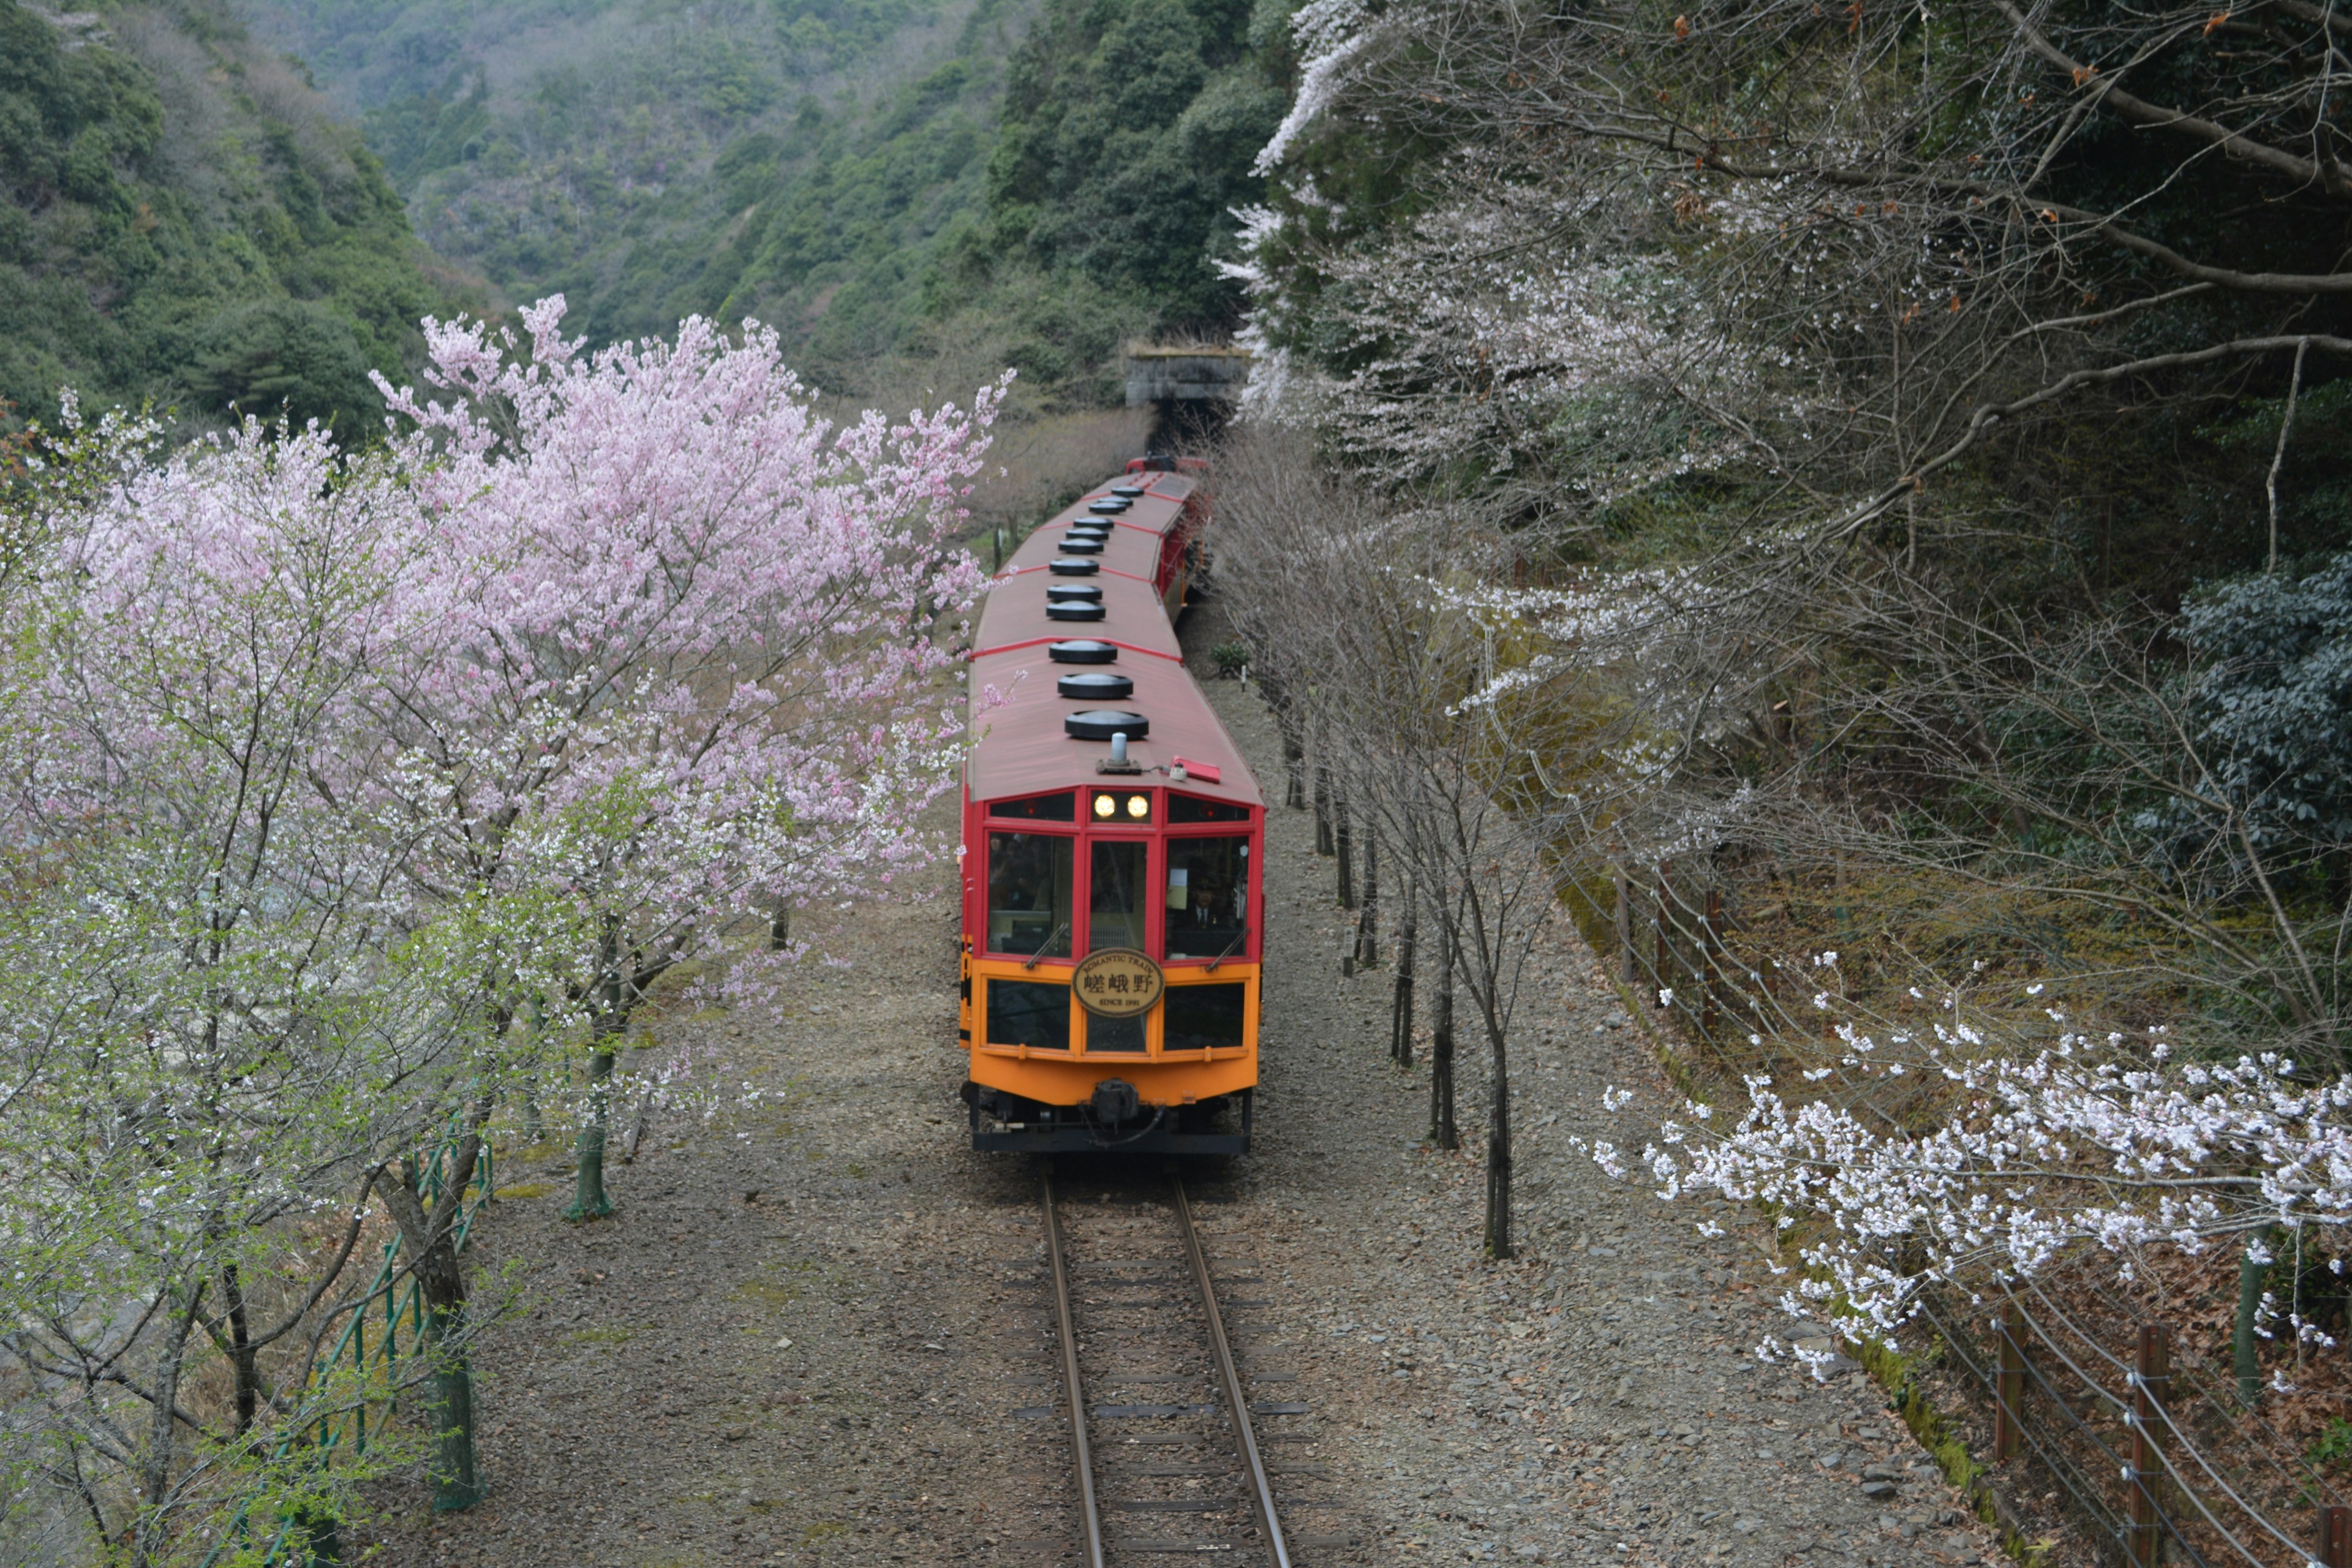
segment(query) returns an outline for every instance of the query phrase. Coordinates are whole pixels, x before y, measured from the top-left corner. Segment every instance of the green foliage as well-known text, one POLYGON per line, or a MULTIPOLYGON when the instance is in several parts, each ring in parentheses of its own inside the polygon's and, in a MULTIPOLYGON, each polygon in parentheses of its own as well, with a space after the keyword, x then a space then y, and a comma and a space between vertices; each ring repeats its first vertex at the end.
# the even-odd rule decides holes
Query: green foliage
POLYGON ((988 343, 1045 406, 1103 406, 1121 395, 1113 363, 1122 339, 1161 327, 1219 329, 1236 316, 1240 296, 1213 265, 1232 246, 1232 208, 1262 194, 1248 164, 1282 114, 1287 0, 982 0, 958 16, 936 0, 775 0, 722 7, 651 0, 256 0, 255 14, 355 112, 425 241, 514 301, 563 291, 574 327, 597 342, 669 331, 688 312, 772 323, 818 384, 868 395, 940 343, 988 343))
POLYGON ((382 403, 368 378, 369 365, 349 324, 326 306, 297 300, 259 300, 231 306, 207 320, 194 336, 184 377, 203 406, 267 412, 282 408, 293 421, 331 420, 344 413, 381 416, 382 403))
POLYGON ((191 0, 164 16, 106 8, 54 20, 13 0, 0 0, 0 395, 22 416, 50 409, 68 387, 92 403, 151 399, 206 417, 237 402, 248 411, 362 421, 381 413, 367 371, 402 374, 419 317, 445 304, 378 163, 285 62, 254 47, 224 0, 191 0))
POLYGON ((2352 1423, 2341 1417, 2331 1417, 2320 1435, 2306 1451, 2305 1458, 2314 1465, 2327 1466, 2340 1465, 2352 1458, 2352 1423))
POLYGON ((2344 554, 2298 581, 2273 575, 2252 576, 2220 584, 2189 603, 2182 619, 2183 636, 2212 662, 2202 674, 2198 693, 2202 741, 2211 749, 2218 784, 2262 837, 2286 835, 2336 847, 2352 841, 2352 554, 2344 554))
POLYGON ((993 103, 1012 43, 1015 0, 982 0, 950 30, 940 0, 790 0, 729 7, 578 0, 267 0, 262 14, 353 105, 424 237, 442 255, 481 274, 512 301, 563 291, 572 309, 568 323, 597 342, 670 331, 684 314, 759 318, 784 333, 800 365, 828 388, 865 382, 871 362, 901 343, 921 312, 926 269, 943 235, 977 204, 993 103))
POLYGON ((1017 258, 1050 273, 1072 272, 1148 299, 1161 320, 1180 327, 1230 323, 1241 305, 1235 285, 1217 273, 1215 261, 1233 253, 1233 207, 1260 199, 1264 186, 1249 166, 1284 114, 1286 96, 1261 55, 1252 52, 1249 6, 1228 0, 1051 0, 1015 58, 1008 79, 999 140, 988 168, 989 221, 968 237, 959 257, 969 275, 988 276, 998 258, 1017 258))

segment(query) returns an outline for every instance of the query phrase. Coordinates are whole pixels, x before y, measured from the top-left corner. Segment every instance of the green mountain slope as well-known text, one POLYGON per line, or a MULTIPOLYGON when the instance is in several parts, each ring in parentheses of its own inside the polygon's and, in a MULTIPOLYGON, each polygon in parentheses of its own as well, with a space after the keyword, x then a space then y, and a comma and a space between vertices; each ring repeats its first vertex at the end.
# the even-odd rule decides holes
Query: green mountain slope
POLYGON ((879 393, 941 360, 1019 365, 1030 396, 1071 408, 1116 401, 1119 339, 1171 326, 1218 329, 1238 303, 1211 263, 1233 227, 1226 208, 1259 194, 1246 164, 1281 113, 1281 87, 1253 49, 1247 0, 245 0, 256 27, 306 61, 365 132, 434 250, 488 279, 511 302, 561 289, 593 342, 667 331, 683 313, 756 317, 780 328, 801 363, 824 385, 879 393))
POLYGON ((988 224, 968 238, 963 260, 984 273, 1009 258, 1055 272, 1076 272, 1139 295, 1171 327, 1213 330, 1235 319, 1241 298, 1213 262, 1232 256, 1233 206, 1258 201, 1265 188, 1249 165, 1280 122, 1286 105, 1284 4, 1265 5, 1255 26, 1247 0, 1051 0, 1015 58, 1003 112, 1003 132, 989 169, 988 224))
POLYGON ((1019 0, 782 0, 773 4, 622 0, 251 0, 254 23, 311 64, 347 110, 360 116, 425 238, 441 254, 480 272, 512 301, 562 290, 572 304, 572 324, 596 341, 667 331, 686 312, 758 317, 780 327, 820 374, 868 359, 899 342, 919 310, 921 277, 940 235, 979 199, 992 112, 1019 26, 1019 0))
POLYGON ((352 129, 339 122, 297 67, 257 47, 224 0, 182 0, 163 8, 104 4, 62 17, 0 0, 0 393, 19 417, 46 416, 68 386, 90 403, 152 399, 190 415, 216 416, 230 406, 362 421, 381 413, 367 371, 398 374, 415 339, 415 321, 446 300, 379 164, 352 129))

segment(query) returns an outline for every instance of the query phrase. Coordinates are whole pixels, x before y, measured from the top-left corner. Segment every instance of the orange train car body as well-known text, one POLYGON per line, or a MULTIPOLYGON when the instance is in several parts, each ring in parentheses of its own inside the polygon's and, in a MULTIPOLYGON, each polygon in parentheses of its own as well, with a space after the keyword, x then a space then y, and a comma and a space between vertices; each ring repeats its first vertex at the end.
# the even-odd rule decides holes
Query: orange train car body
POLYGON ((977 1149, 1233 1153, 1247 1150, 1258 1066, 1265 804, 1255 779, 1184 667, 1174 627, 1208 520, 1197 470, 1156 462, 1133 464, 1036 530, 999 572, 978 618, 970 673, 974 740, 964 772, 960 1044, 970 1058, 963 1093, 977 1149))

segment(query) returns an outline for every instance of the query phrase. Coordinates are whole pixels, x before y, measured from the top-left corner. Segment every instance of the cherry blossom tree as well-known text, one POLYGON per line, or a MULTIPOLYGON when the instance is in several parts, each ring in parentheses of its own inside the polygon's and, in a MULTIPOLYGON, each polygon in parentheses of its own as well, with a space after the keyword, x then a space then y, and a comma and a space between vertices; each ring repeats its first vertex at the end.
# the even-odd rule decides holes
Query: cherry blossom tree
MULTIPOLYGON (((1621 1179, 1644 1169, 1665 1201, 1704 1192, 1771 1205, 1784 1231, 1801 1226, 1799 1271, 1782 1303, 1795 1317, 1828 1316, 1844 1334, 1896 1347, 1927 1285, 1945 1281, 1972 1291, 2025 1281, 2088 1249, 2111 1254, 2125 1282, 2149 1252, 2238 1246, 2267 1264, 2274 1229, 2306 1233, 2352 1219, 2352 1075, 2315 1075, 2282 1053, 2220 1050, 2159 1028, 2104 1034, 2080 1026, 2036 983, 1996 1000, 1986 986, 1914 987, 1916 1016, 1877 1015, 1845 997, 1834 952, 1814 959, 1806 1006, 1831 1024, 1832 1046, 1781 1075, 1748 1074, 1738 1110, 1694 1102, 1635 1158, 1604 1142, 1593 1154, 1621 1179), (1890 1094, 1932 1101, 1934 1116, 1886 1114, 1890 1094)), ((2290 1307, 2278 1310, 2299 1337, 2325 1339, 2290 1307)))
POLYGON ((351 819, 318 782, 365 763, 352 697, 373 652, 402 633, 396 590, 412 514, 383 459, 346 460, 321 434, 246 427, 167 454, 149 426, 117 419, 63 433, 12 508, 26 556, 5 603, 7 752, 0 950, 0 1235, 12 1267, 0 1285, 10 1355, 42 1415, 28 1458, 139 1568, 169 1561, 268 1471, 267 1432, 316 1416, 344 1391, 312 1380, 319 1337, 357 1304, 333 1299, 390 1151, 414 1145, 415 1085, 448 1070, 467 1031, 441 1002, 450 990, 399 960, 406 896, 396 871, 402 848, 351 819), (217 1407, 191 1394, 199 1370, 226 1365, 229 1394, 217 1407))
POLYGON ((603 1163, 614 1040, 648 984, 676 963, 710 954, 778 905, 886 891, 899 870, 933 848, 912 821, 953 778, 958 702, 940 679, 952 654, 940 626, 968 606, 981 576, 951 538, 1003 384, 978 391, 973 405, 834 426, 783 362, 773 332, 750 325, 737 340, 700 319, 683 321, 674 342, 646 341, 589 354, 562 334, 559 296, 522 313, 528 342, 478 323, 428 323, 428 391, 386 389, 427 532, 412 592, 433 632, 379 669, 374 689, 388 782, 371 803, 386 833, 420 843, 405 866, 419 897, 444 910, 521 897, 553 923, 525 933, 485 929, 484 1012, 500 1028, 535 997, 587 1025, 591 1098, 581 1142, 575 1216, 608 1214, 603 1163))
MULTIPOLYGON (((321 432, 256 426, 167 452, 152 429, 117 418, 46 448, 9 507, 2 869, 16 895, 0 923, 0 1229, 18 1267, 0 1288, 16 1355, 45 1414, 29 1457, 142 1565, 164 1562, 265 1469, 261 1427, 294 1428, 352 1391, 312 1377, 322 1338, 357 1302, 335 1293, 372 1204, 392 1219, 427 1310, 425 1426, 442 1505, 473 1500, 468 1300, 451 1230, 492 1113, 551 1053, 588 1045, 579 1214, 604 1214, 601 1141, 616 1038, 652 980, 677 963, 724 958, 781 903, 881 894, 931 847, 914 817, 952 779, 961 705, 945 670, 978 572, 950 539, 1002 387, 982 388, 971 407, 829 425, 758 327, 730 338, 706 323, 591 357, 560 336, 558 300, 527 313, 528 346, 478 326, 428 323, 436 396, 400 391, 387 442, 355 456, 321 432), (228 1409, 193 1408, 180 1393, 214 1355, 232 1369, 228 1409), (436 1200, 419 1153, 455 1130, 436 1200)), ((275 1478, 288 1508, 332 1515, 336 1503, 295 1475, 275 1478)))
MULTIPOLYGON (((1962 16, 1864 7, 1827 16, 1797 0, 1712 16, 1632 0, 1538 14, 1486 0, 1312 0, 1291 18, 1301 66, 1289 114, 1256 160, 1273 195, 1245 225, 1237 272, 1253 292, 1265 376, 1321 395, 1323 427, 1381 466, 1485 476, 1547 468, 1554 506, 1693 471, 1792 488, 1785 513, 1838 537, 1948 525, 1932 495, 1983 478, 1981 464, 2043 464, 2036 441, 2056 418, 2100 420, 2122 437, 2113 459, 2143 462, 2138 425, 2156 410, 2240 395, 2248 379, 2286 405, 2273 423, 2284 453, 2298 391, 2343 373, 2341 208, 2331 76, 2341 20, 2300 1, 2229 12, 2071 13, 2000 5, 1962 16), (2260 189, 2263 218, 2232 205, 2260 189)), ((2270 565, 2278 563, 2280 501, 2269 495, 2270 565)))

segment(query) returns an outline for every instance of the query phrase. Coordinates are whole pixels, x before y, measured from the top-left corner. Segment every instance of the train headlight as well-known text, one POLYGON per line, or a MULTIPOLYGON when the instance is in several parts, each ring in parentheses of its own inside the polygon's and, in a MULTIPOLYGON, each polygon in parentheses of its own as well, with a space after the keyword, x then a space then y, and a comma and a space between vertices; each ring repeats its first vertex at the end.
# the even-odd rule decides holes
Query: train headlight
POLYGON ((1148 818, 1150 811, 1149 796, 1139 794, 1129 795, 1126 802, 1126 810, 1129 818, 1139 821, 1148 818))
POLYGON ((1115 816, 1117 808, 1115 797, 1108 795, 1098 795, 1094 798, 1093 806, 1094 815, 1098 818, 1110 819, 1115 816))

